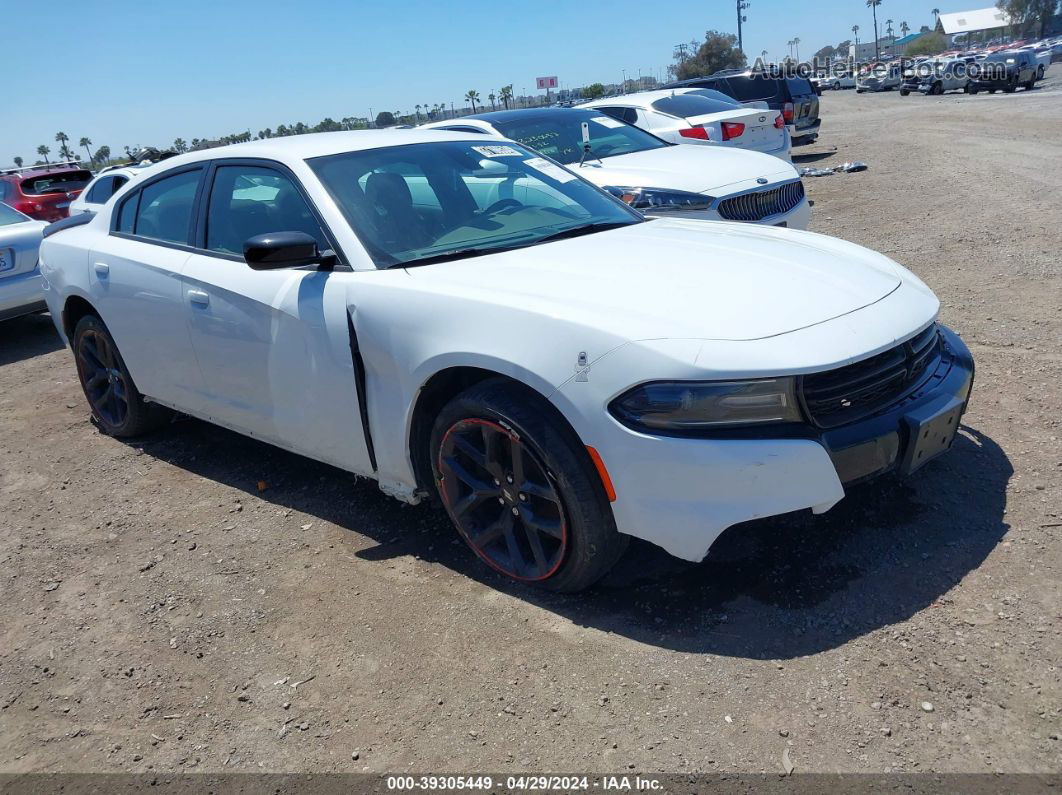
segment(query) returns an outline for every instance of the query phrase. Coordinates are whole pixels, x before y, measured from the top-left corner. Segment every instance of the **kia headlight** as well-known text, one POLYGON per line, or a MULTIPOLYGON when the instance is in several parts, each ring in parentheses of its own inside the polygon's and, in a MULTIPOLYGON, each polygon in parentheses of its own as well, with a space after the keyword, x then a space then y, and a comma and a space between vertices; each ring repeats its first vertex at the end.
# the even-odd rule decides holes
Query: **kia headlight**
POLYGON ((772 423, 799 422, 803 419, 797 402, 794 377, 783 378, 709 382, 653 382, 634 387, 612 401, 608 408, 614 417, 630 428, 651 433, 661 431, 677 432, 707 430, 723 427, 772 423))
POLYGON ((696 211, 710 209, 716 197, 698 193, 658 188, 637 187, 605 186, 605 190, 636 209, 648 212, 679 211, 696 211))

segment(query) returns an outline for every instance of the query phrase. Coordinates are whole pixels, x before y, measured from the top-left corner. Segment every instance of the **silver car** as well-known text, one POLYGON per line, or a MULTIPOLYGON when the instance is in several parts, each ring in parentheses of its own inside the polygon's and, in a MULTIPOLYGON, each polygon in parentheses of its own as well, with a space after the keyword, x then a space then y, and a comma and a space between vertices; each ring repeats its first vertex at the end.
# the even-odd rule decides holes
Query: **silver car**
POLYGON ((45 222, 34 220, 5 204, 0 203, 0 321, 45 310, 41 275, 39 270, 38 253, 45 222))

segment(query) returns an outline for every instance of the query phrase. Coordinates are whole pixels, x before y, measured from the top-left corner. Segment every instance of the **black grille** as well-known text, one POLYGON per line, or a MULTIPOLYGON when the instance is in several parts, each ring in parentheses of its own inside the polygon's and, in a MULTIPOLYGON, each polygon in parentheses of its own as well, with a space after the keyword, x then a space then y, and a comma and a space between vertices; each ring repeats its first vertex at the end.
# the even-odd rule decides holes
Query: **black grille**
POLYGON ((798 180, 773 188, 743 194, 722 200, 719 204, 718 210, 723 219, 735 221, 758 221, 770 216, 788 212, 797 206, 805 195, 803 183, 798 180))
POLYGON ((866 417, 894 402, 920 383, 940 354, 940 338, 935 324, 908 341, 865 360, 833 370, 804 376, 801 380, 801 394, 806 409, 812 421, 820 427, 834 427, 866 417))

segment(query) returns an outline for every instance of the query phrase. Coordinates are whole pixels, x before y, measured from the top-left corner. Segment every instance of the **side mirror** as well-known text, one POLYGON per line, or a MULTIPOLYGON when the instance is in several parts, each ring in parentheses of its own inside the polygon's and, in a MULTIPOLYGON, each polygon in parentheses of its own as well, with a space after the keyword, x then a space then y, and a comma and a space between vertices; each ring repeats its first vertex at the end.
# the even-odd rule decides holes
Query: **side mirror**
POLYGON ((256 235, 244 242, 244 260, 253 270, 267 270, 299 267, 314 264, 331 266, 336 258, 331 250, 320 252, 315 239, 307 233, 295 231, 285 231, 256 235))

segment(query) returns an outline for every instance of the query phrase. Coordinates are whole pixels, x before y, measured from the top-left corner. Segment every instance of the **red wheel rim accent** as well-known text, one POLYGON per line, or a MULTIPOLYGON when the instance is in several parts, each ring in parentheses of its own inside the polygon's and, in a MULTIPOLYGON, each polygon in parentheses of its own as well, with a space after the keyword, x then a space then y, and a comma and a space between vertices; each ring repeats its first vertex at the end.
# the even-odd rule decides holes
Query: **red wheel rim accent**
POLYGON ((462 537, 478 556, 494 569, 514 579, 531 582, 549 579, 565 560, 568 544, 567 520, 562 500, 552 476, 539 455, 512 430, 495 421, 470 418, 455 422, 444 434, 435 464, 439 491, 447 511, 462 537))

